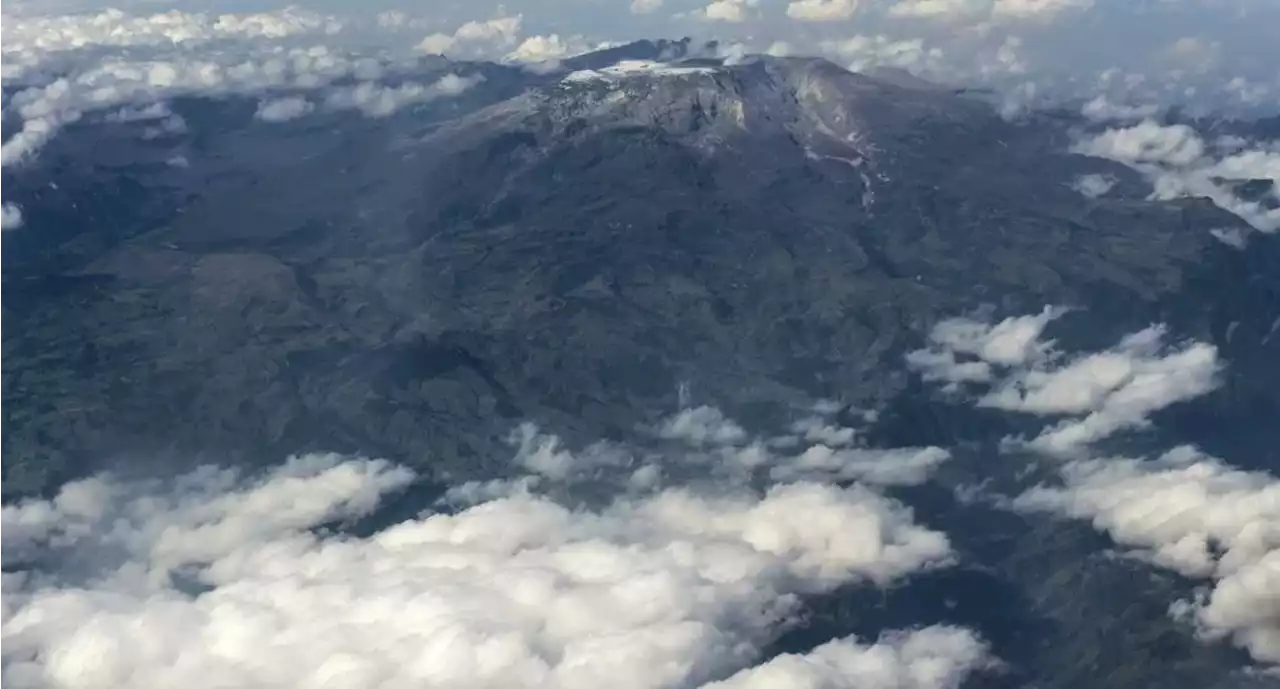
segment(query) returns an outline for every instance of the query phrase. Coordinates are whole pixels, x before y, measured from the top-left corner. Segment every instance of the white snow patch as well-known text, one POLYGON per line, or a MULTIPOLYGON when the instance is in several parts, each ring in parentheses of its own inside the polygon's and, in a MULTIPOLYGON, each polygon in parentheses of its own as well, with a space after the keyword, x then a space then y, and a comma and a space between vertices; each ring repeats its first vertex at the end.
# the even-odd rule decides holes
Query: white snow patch
POLYGON ((570 73, 562 78, 562 82, 577 83, 603 80, 610 81, 641 76, 683 76, 713 74, 718 69, 708 66, 681 66, 660 62, 641 60, 625 60, 598 70, 578 70, 570 73))

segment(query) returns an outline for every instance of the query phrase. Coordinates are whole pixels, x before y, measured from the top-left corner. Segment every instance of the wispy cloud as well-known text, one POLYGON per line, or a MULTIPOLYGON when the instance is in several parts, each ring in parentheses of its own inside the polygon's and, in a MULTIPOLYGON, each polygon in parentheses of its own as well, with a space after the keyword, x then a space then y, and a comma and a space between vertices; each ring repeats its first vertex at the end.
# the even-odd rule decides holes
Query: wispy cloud
POLYGON ((23 215, 20 207, 15 204, 5 202, 0 210, 0 230, 7 230, 18 229, 23 225, 24 221, 23 215))
POLYGON ((1086 174, 1077 178, 1073 184, 1073 188, 1083 195, 1089 198, 1098 198, 1104 196, 1115 186, 1116 182, 1115 178, 1107 175, 1097 174, 1086 174))

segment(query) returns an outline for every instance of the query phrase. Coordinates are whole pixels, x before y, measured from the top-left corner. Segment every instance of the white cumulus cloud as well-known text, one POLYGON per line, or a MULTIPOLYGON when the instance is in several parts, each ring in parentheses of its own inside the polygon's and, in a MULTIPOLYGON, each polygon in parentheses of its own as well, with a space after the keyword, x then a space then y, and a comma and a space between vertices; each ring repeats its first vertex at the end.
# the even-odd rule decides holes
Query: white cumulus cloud
POLYGON ((430 84, 406 83, 393 86, 379 82, 387 70, 381 62, 370 58, 355 58, 320 47, 285 50, 249 59, 234 55, 224 60, 168 60, 135 62, 111 60, 68 78, 60 78, 45 86, 24 89, 13 96, 7 109, 17 112, 23 119, 22 129, 3 143, 0 160, 6 166, 21 162, 38 151, 60 128, 80 120, 86 113, 123 106, 151 106, 165 99, 184 94, 252 94, 283 89, 302 90, 325 89, 340 79, 354 77, 362 81, 354 86, 336 86, 322 94, 330 107, 358 109, 372 116, 386 116, 402 106, 457 94, 475 84, 475 78, 447 75, 430 84))
POLYGON ((20 207, 12 203, 5 202, 0 209, 0 230, 10 230, 20 228, 24 223, 23 215, 20 207))
POLYGON ((1048 323, 1064 311, 1048 308, 1039 315, 1008 318, 994 325, 970 319, 950 319, 935 326, 930 336, 930 347, 909 354, 906 361, 928 381, 943 381, 951 392, 959 391, 967 384, 980 384, 989 390, 975 402, 980 406, 1065 419, 1048 428, 1028 443, 1031 448, 1054 455, 1071 456, 1087 450, 1090 445, 1124 430, 1145 427, 1151 414, 1167 406, 1203 395, 1216 387, 1221 366, 1215 346, 1200 342, 1168 343, 1164 327, 1153 326, 1127 336, 1107 351, 1072 357, 1055 350, 1053 342, 1040 338, 1048 323))
POLYGON ((1220 207, 1235 214, 1259 231, 1274 232, 1280 228, 1280 148, 1273 143, 1239 141, 1235 150, 1224 151, 1204 140, 1196 130, 1185 124, 1166 125, 1147 119, 1132 125, 1111 129, 1079 140, 1073 149, 1079 153, 1113 160, 1126 164, 1143 173, 1153 183, 1153 198, 1205 197, 1220 207), (1266 180, 1272 184, 1266 193, 1271 199, 1243 199, 1232 184, 1251 180, 1266 180))
POLYGON ((919 75, 936 76, 949 70, 942 48, 927 45, 923 38, 897 39, 881 34, 869 36, 860 34, 848 38, 822 41, 818 46, 824 53, 835 56, 851 71, 862 72, 875 67, 893 67, 908 70, 919 75))
POLYGON ((1035 437, 1026 448, 1054 457, 1061 481, 1054 485, 1041 485, 1018 496, 1010 505, 1019 509, 1045 511, 1085 520, 1154 564, 1209 583, 1207 592, 1194 601, 1176 603, 1170 611, 1192 618, 1207 639, 1228 638, 1262 662, 1280 663, 1280 521, 1280 480, 1270 474, 1238 470, 1189 446, 1178 446, 1155 459, 1099 458, 1088 453, 1091 443, 1124 430, 1143 427, 1155 411, 1213 390, 1221 365, 1212 346, 1192 341, 1170 346, 1163 326, 1153 326, 1126 336, 1112 349, 1069 356, 1041 338, 1050 310, 1039 316, 1012 318, 995 325, 967 319, 952 319, 935 328, 931 349, 911 362, 929 379, 951 383, 954 389, 984 387, 989 391, 974 401, 981 406, 1037 415, 1070 417, 1035 437), (957 372, 956 352, 964 352, 991 365, 982 378, 957 372))
POLYGON ((54 498, 5 506, 2 521, 6 564, 27 563, 31 571, 4 573, 3 644, 5 686, 66 688, 403 686, 518 687, 689 687, 727 677, 725 686, 757 686, 762 681, 836 681, 846 672, 862 687, 950 688, 987 659, 983 643, 966 630, 938 627, 891 634, 869 645, 852 638, 835 641, 804 656, 783 656, 751 670, 759 648, 788 623, 800 596, 859 581, 883 586, 952 558, 946 536, 915 524, 908 509, 863 487, 804 482, 776 485, 762 494, 737 488, 711 494, 678 487, 617 499, 596 510, 576 509, 526 491, 495 497, 453 513, 427 513, 363 536, 337 535, 315 528, 371 514, 387 495, 412 488, 413 473, 385 462, 314 455, 292 460, 256 479, 208 468, 167 483, 136 484, 102 476, 68 484, 54 498))
POLYGON ((516 44, 523 22, 523 15, 501 16, 482 21, 469 21, 458 26, 452 34, 436 33, 429 35, 420 41, 417 47, 419 51, 428 53, 470 56, 487 53, 496 49, 508 49, 516 44))
POLYGON ((290 96, 265 100, 260 103, 255 113, 256 118, 269 122, 283 122, 295 119, 311 112, 315 105, 305 98, 298 96, 290 96))
POLYGON ((1063 468, 1064 486, 1035 488, 1019 497, 1015 504, 1025 509, 1048 510, 1093 522, 1121 544, 1138 548, 1154 563, 1211 583, 1208 595, 1187 606, 1207 638, 1228 637, 1261 661, 1280 664, 1280 535, 1280 480, 1268 474, 1238 470, 1185 445, 1174 449, 1155 460, 1113 458, 1081 460, 1063 468))
POLYGON ((1083 195, 1089 198, 1098 198, 1105 195, 1115 186, 1116 182, 1115 178, 1108 175, 1098 174, 1090 174, 1082 175, 1075 180, 1072 185, 1074 189, 1083 195))
POLYGON ((825 22, 848 20, 854 16, 857 12, 859 4, 858 0, 791 0, 786 7, 786 13, 788 17, 802 21, 825 22))
POLYGON ((726 680, 705 685, 703 689, 777 689, 783 687, 837 689, 955 689, 969 672, 989 664, 984 643, 968 630, 952 627, 934 626, 911 632, 887 634, 874 644, 864 645, 850 638, 829 642, 804 655, 783 655, 764 664, 738 673, 726 680))
POLYGON ((954 318, 941 321, 931 329, 928 348, 908 353, 906 360, 911 367, 919 371, 926 382, 944 382, 948 391, 957 391, 962 383, 990 381, 994 374, 993 366, 1027 366, 1046 358, 1052 343, 1040 341, 1041 335, 1050 322, 1062 314, 1062 309, 1046 308, 1040 314, 1008 318, 994 325, 967 318, 954 318))
POLYGON ((704 20, 721 22, 738 23, 746 21, 750 14, 750 10, 758 5, 758 0, 715 0, 702 9, 700 15, 704 20))
POLYGON ((1099 95, 1085 104, 1080 111, 1084 116, 1095 121, 1120 120, 1141 120, 1157 115, 1158 107, 1153 104, 1146 104, 1137 106, 1111 102, 1106 95, 1099 95))

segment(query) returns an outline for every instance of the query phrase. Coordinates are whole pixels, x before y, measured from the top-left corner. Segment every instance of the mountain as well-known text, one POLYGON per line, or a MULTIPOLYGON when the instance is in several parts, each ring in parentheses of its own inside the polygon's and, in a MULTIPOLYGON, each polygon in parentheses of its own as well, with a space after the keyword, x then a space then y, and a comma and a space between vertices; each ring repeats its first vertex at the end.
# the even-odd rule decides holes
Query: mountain
POLYGON ((823 60, 756 58, 737 63, 644 61, 673 52, 672 44, 638 44, 575 64, 570 73, 532 74, 495 65, 432 63, 423 69, 484 76, 485 81, 461 97, 377 120, 327 113, 284 125, 253 121, 251 101, 186 100, 173 105, 189 131, 143 139, 146 124, 84 124, 58 138, 35 164, 10 175, 35 232, 1 236, 8 428, 5 445, 8 487, 32 489, 104 456, 239 456, 255 461, 309 448, 371 452, 475 474, 516 419, 534 419, 592 436, 625 434, 646 417, 671 410, 682 382, 704 399, 752 415, 819 395, 863 404, 888 402, 905 388, 900 358, 936 319, 988 304, 1014 310, 1069 303, 1103 311, 1115 328, 1182 315, 1189 335, 1210 336, 1225 328, 1220 289, 1246 289, 1241 261, 1261 261, 1268 247, 1240 254, 1203 231, 1241 223, 1206 201, 1148 202, 1138 193, 1083 201, 1070 184, 1081 173, 1107 173, 1141 187, 1128 168, 1066 153, 1059 123, 1007 123, 981 102, 847 72, 823 60))
POLYGON ((706 399, 750 416, 816 396, 883 404, 905 389, 900 358, 937 319, 989 304, 1011 312, 1061 303, 1092 308, 1101 338, 1151 320, 1176 320, 1187 336, 1222 338, 1228 322, 1253 319, 1265 333, 1271 311, 1233 312, 1235 305, 1269 299, 1274 282, 1255 278, 1275 260, 1270 237, 1239 253, 1202 229, 1241 224, 1205 200, 1150 203, 1136 174, 1110 162, 1067 154, 1057 123, 1006 123, 984 104, 946 92, 901 86, 811 59, 756 58, 737 64, 643 62, 674 50, 669 43, 644 43, 614 50, 629 63, 582 57, 569 74, 536 75, 492 65, 433 64, 429 68, 482 74, 486 81, 460 98, 377 120, 327 113, 283 125, 253 121, 251 102, 190 100, 174 104, 190 131, 144 140, 130 127, 87 124, 59 136, 39 159, 4 179, 39 232, 5 235, 5 456, 6 487, 39 484, 105 456, 236 456, 253 462, 304 449, 363 451, 478 474, 515 419, 534 419, 589 436, 626 434, 648 416, 671 410, 682 381, 706 399), (1070 186, 1077 174, 1113 174, 1134 192, 1085 201, 1070 186))
MULTIPOLYGON (((972 312, 1020 316, 1051 304, 1077 307, 1088 316, 1066 320, 1062 342, 1076 348, 1101 348, 1154 322, 1216 345, 1233 366, 1217 392, 1171 413, 1179 440, 1235 449, 1263 466, 1276 464, 1277 320, 1280 315, 1280 243, 1256 232, 1242 251, 1207 231, 1247 226, 1206 199, 1150 200, 1150 184, 1128 166, 1068 152, 1075 122, 1059 113, 1010 122, 982 101, 893 73, 855 74, 823 60, 761 57, 725 62, 685 42, 640 42, 565 61, 557 72, 437 60, 420 65, 423 80, 451 72, 478 82, 456 98, 435 100, 377 119, 326 110, 284 124, 256 120, 254 100, 186 98, 171 104, 187 128, 154 133, 154 123, 89 120, 60 133, 32 163, 3 172, 7 199, 21 204, 29 227, 3 235, 4 489, 7 500, 100 468, 179 466, 211 460, 267 465, 290 453, 317 450, 371 454, 419 466, 441 480, 500 476, 512 426, 530 419, 574 441, 624 437, 676 409, 684 393, 751 423, 770 424, 817 398, 884 410, 883 444, 961 444, 1006 429, 929 397, 902 364, 939 320, 972 312), (1113 176, 1114 192, 1088 199, 1072 187, 1084 173, 1113 176)), ((988 515, 974 524, 973 547, 1001 560, 1036 615, 1000 623, 1049 626, 1005 641, 1029 657, 1035 686, 1180 686, 1155 669, 1163 661, 1189 686, 1210 686, 1220 655, 1172 662, 1195 645, 1137 646, 1125 625, 1046 584, 1099 539, 1086 529, 1053 533, 988 515), (1085 642, 1135 653, 1079 665, 1085 642), (1034 558, 982 540, 998 532, 1040 554, 1034 558)), ((887 611, 944 603, 938 581, 876 603, 887 611)), ((1001 579, 970 572, 947 584, 976 587, 992 601, 1010 595, 1001 579)), ((1133 587, 1131 571, 1091 566, 1065 575, 1133 587)), ((1124 613, 1158 626, 1165 614, 1154 594, 1124 613)), ((932 519, 957 519, 954 500, 934 496, 932 519)), ((834 601, 829 624, 850 624, 834 601)))

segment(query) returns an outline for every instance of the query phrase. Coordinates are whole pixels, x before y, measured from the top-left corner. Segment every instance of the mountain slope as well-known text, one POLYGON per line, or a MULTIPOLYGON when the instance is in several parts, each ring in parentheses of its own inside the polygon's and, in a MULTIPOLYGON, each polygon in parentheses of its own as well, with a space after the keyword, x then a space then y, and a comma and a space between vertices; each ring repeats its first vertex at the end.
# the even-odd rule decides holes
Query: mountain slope
MULTIPOLYGON (((1063 303, 1094 309, 1100 340, 1155 320, 1173 319, 1186 335, 1222 338, 1229 320, 1274 318, 1274 282, 1250 279, 1276 252, 1268 237, 1243 254, 1216 241, 1205 229, 1241 224, 1206 201, 1151 202, 1131 193, 1084 200, 1070 186, 1077 174, 1102 171, 1142 189, 1132 172, 1105 161, 1066 154, 1061 127, 1045 122, 1010 124, 984 104, 942 91, 899 86, 815 60, 760 58, 729 66, 715 61, 584 63, 568 74, 535 75, 484 65, 486 81, 460 100, 374 122, 329 113, 283 127, 251 121, 252 103, 191 101, 174 106, 193 126, 189 132, 150 142, 92 125, 67 132, 33 167, 10 174, 34 226, 78 214, 60 236, 5 237, 5 456, 6 486, 39 484, 101 457, 238 457, 255 462, 306 449, 364 451, 427 464, 443 472, 483 474, 514 420, 532 418, 587 437, 616 436, 673 407, 678 384, 749 418, 818 396, 882 405, 905 389, 901 357, 937 319, 985 306, 1015 313, 1063 303), (1273 309, 1226 317, 1222 289, 1273 309), (179 154, 186 168, 163 163, 179 154)), ((639 53, 673 50, 653 43, 639 53)))

